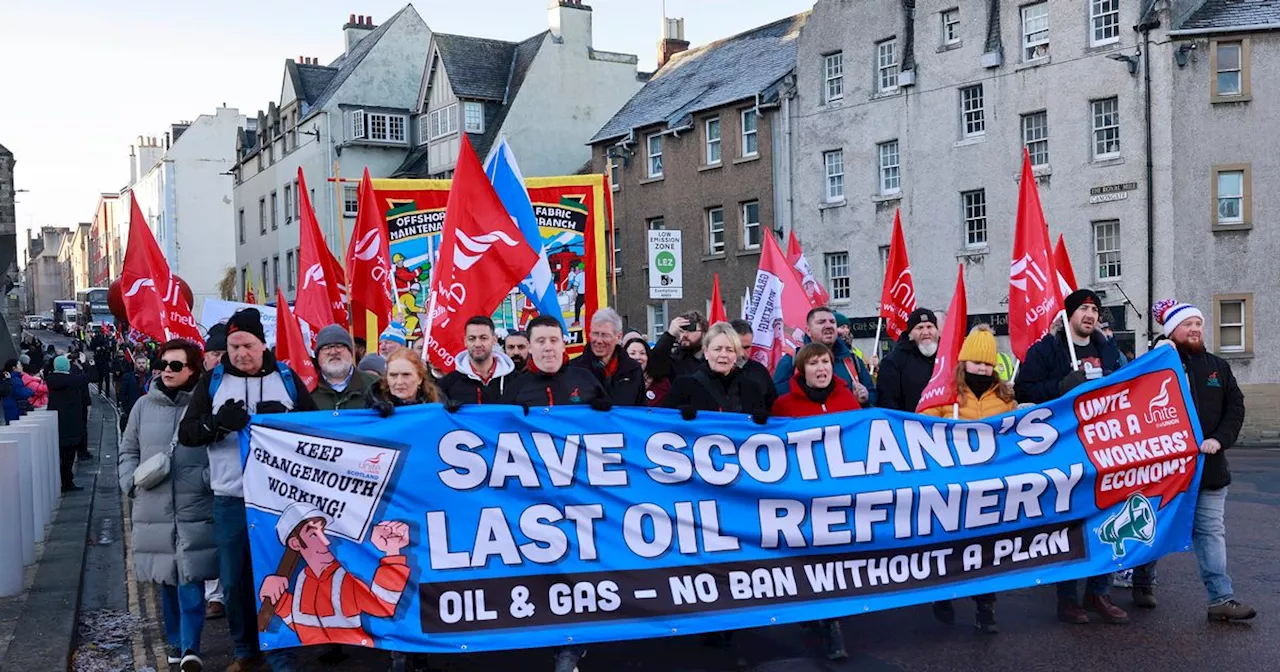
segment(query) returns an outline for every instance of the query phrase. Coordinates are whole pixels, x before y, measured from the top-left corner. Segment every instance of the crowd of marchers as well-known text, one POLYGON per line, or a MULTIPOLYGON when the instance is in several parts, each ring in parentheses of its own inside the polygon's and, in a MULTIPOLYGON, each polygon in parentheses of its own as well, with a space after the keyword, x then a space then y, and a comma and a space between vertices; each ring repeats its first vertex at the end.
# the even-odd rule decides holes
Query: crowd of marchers
MULTIPOLYGON (((291 651, 260 652, 238 434, 256 414, 368 408, 387 418, 405 406, 440 402, 449 413, 469 404, 509 404, 533 407, 583 404, 602 413, 624 405, 673 408, 687 421, 707 411, 741 414, 743 422, 764 423, 771 417, 801 417, 878 407, 914 412, 932 374, 939 341, 939 322, 932 310, 915 309, 903 334, 882 361, 867 361, 849 344, 847 319, 821 306, 808 312, 803 346, 781 360, 772 373, 750 357, 752 328, 741 320, 710 324, 696 311, 679 316, 653 346, 637 332, 624 333, 620 315, 608 308, 596 311, 589 324, 585 352, 572 360, 567 356, 564 326, 553 317, 538 317, 500 341, 491 318, 476 315, 465 324, 466 350, 457 354, 454 371, 442 376, 406 345, 404 331, 393 323, 370 354, 338 324, 322 328, 315 337, 314 363, 321 379, 313 392, 267 346, 259 312, 246 308, 211 330, 204 349, 176 340, 131 358, 135 375, 117 384, 138 394, 124 412, 119 474, 121 488, 133 501, 133 553, 137 577, 161 584, 169 662, 188 672, 201 669, 201 635, 209 594, 220 589, 235 653, 229 672, 267 667, 278 672, 296 669, 291 651), (169 456, 168 478, 143 488, 134 478, 157 455, 169 456)), ((929 410, 937 416, 981 419, 1057 398, 1083 383, 1118 370, 1126 361, 1099 320, 1100 300, 1084 289, 1065 298, 1066 320, 1032 347, 1013 376, 989 326, 976 326, 964 340, 954 375, 958 404, 929 410)), ((1231 478, 1225 453, 1235 442, 1244 420, 1244 400, 1227 362, 1204 350, 1204 316, 1194 306, 1165 300, 1152 307, 1165 343, 1180 353, 1203 431, 1204 471, 1194 517, 1193 544, 1208 597, 1209 620, 1252 619, 1255 610, 1236 600, 1227 568, 1223 506, 1231 478)), ((1056 615, 1065 623, 1128 623, 1129 615, 1111 598, 1112 576, 1087 578, 1082 599, 1077 580, 1057 584, 1056 615)), ((827 658, 838 661, 849 656, 838 619, 804 624, 821 636, 827 658)), ((1132 576, 1132 605, 1156 608, 1154 563, 1137 569, 1132 576)), ((311 619, 325 627, 329 642, 348 642, 341 629, 352 620, 335 613, 306 613, 307 603, 292 619, 311 619)), ((996 595, 979 595, 973 622, 980 633, 997 633, 996 595)), ((551 652, 555 672, 573 672, 587 650, 574 645, 551 652)), ((740 660, 732 631, 703 638, 732 658, 740 660)), ((345 575, 309 578, 320 595, 347 589, 331 582, 357 580, 345 575)), ((932 604, 933 615, 949 625, 957 621, 956 607, 949 601, 932 604)), ((392 670, 414 669, 414 655, 388 653, 392 670)), ((332 662, 344 657, 339 645, 329 645, 321 659, 332 662)), ((282 544, 297 530, 282 530, 282 544)))

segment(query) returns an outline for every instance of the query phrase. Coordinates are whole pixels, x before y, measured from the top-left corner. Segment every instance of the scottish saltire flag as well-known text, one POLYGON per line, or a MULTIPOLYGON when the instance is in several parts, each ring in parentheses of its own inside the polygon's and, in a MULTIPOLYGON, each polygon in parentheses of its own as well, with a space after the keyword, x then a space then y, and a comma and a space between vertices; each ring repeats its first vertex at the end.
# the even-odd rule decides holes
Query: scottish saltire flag
POLYGON ((536 217, 521 173, 509 144, 503 135, 487 157, 484 169, 500 200, 532 248, 538 255, 538 260, 528 276, 520 284, 520 289, 530 300, 540 315, 554 315, 564 327, 564 317, 556 294, 555 279, 550 268, 543 239, 539 230, 536 217))

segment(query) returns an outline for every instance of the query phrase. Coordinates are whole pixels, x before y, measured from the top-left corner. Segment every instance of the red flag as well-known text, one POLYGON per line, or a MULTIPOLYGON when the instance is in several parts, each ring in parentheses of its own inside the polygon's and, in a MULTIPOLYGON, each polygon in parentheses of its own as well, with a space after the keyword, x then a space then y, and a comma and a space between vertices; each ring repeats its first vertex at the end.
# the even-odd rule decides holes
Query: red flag
MULTIPOLYGON (((389 251, 389 236, 383 212, 378 206, 369 171, 366 166, 358 193, 359 207, 352 238, 347 250, 346 267, 351 283, 351 302, 376 315, 379 333, 390 323, 393 308, 392 289, 390 283, 391 258, 389 251)), ((363 326, 363 312, 358 312, 357 333, 363 326)))
POLYGON ((310 201, 302 169, 298 168, 298 194, 300 201, 299 218, 300 222, 299 287, 294 309, 298 317, 317 329, 332 324, 347 326, 349 319, 343 293, 343 276, 341 266, 333 255, 322 235, 310 201))
POLYGON ((728 321, 727 313, 721 296, 719 275, 714 273, 713 292, 711 298, 709 321, 710 324, 728 321))
POLYGON ((943 405, 952 404, 958 401, 955 373, 959 354, 966 334, 967 316, 967 302, 964 278, 964 268, 963 263, 958 266, 958 273, 952 301, 946 315, 931 377, 921 396, 916 412, 943 405))
POLYGON ((121 286, 125 289, 123 296, 127 319, 131 327, 157 341, 163 342, 173 338, 180 338, 203 344, 198 328, 163 255, 142 215, 135 196, 131 194, 132 204, 128 242, 121 275, 121 286))
POLYGON ((893 231, 883 284, 879 315, 884 321, 884 328, 891 340, 896 340, 906 328, 910 314, 917 306, 916 297, 910 265, 901 226, 900 213, 896 211, 893 231))
POLYGON ((764 236, 763 248, 750 303, 746 318, 753 328, 753 346, 749 356, 762 364, 772 372, 784 354, 795 348, 794 339, 790 335, 798 329, 803 331, 808 310, 812 307, 800 284, 794 268, 787 261, 772 234, 764 236))
POLYGON ((805 258, 802 249, 793 230, 789 236, 786 255, 787 261, 795 270, 801 286, 809 300, 812 307, 828 305, 830 300, 828 292, 821 284, 813 273, 809 264, 805 258))
POLYGON ((288 365, 301 379, 309 391, 314 391, 318 384, 319 378, 311 355, 304 341, 298 321, 291 311, 281 290, 277 287, 276 324, 276 360, 288 365))
POLYGON ((1053 251, 1054 263, 1061 293, 1064 298, 1079 288, 1065 244, 1064 237, 1061 233, 1053 251))
POLYGON ((1048 231, 1028 153, 1025 148, 1011 266, 1009 298, 1009 338, 1014 355, 1020 360, 1024 359, 1028 349, 1048 332, 1063 304, 1049 242, 1048 231))
POLYGON ((454 370, 454 356, 464 349, 463 331, 466 320, 475 315, 490 315, 513 288, 526 278, 538 259, 537 253, 529 246, 519 228, 498 197, 468 139, 464 133, 449 196, 437 263, 432 275, 432 288, 424 348, 425 357, 440 370, 447 372, 454 370))

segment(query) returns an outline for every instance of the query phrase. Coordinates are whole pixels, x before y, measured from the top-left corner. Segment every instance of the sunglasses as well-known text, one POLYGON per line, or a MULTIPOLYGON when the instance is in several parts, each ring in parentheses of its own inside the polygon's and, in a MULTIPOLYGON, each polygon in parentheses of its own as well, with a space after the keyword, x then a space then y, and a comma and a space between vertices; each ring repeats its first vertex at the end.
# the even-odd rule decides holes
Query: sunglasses
POLYGON ((181 371, 188 366, 186 363, 174 360, 170 360, 161 362, 160 370, 167 370, 176 373, 181 371))

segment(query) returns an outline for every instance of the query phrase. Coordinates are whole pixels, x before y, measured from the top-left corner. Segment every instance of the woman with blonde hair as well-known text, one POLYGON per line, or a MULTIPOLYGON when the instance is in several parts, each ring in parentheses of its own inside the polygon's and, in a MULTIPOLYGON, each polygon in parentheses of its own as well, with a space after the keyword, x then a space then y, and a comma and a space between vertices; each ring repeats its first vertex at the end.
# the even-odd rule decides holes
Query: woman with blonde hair
MULTIPOLYGON (((957 397, 958 418, 962 420, 978 420, 1010 412, 1017 407, 1012 386, 995 374, 998 361, 996 340, 990 326, 983 324, 973 328, 962 345, 954 375, 957 397)), ((998 632, 994 614, 995 594, 986 594, 973 597, 977 604, 976 627, 981 632, 992 635, 998 632)), ((955 612, 950 600, 933 603, 934 616, 944 623, 951 624, 955 622, 955 612)), ((953 405, 944 405, 927 409, 924 414, 946 418, 953 418, 953 405)))

